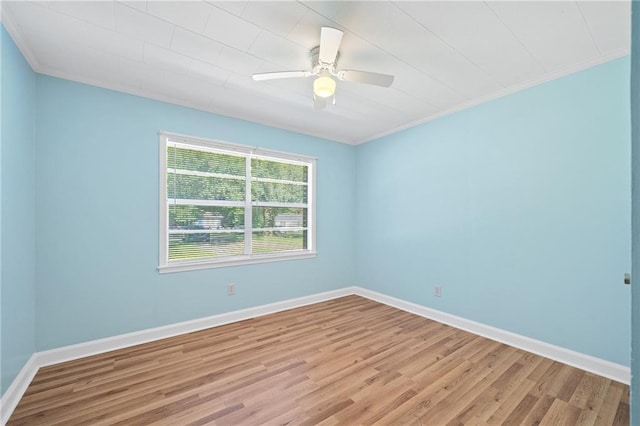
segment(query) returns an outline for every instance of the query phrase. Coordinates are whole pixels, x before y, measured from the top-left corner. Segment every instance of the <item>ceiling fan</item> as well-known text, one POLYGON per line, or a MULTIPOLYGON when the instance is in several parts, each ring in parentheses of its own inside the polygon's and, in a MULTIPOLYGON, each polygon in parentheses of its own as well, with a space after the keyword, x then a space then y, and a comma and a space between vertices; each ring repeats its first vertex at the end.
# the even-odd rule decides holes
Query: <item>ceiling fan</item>
POLYGON ((340 30, 328 27, 321 27, 320 45, 310 50, 311 62, 311 70, 258 73, 253 75, 253 79, 257 81, 288 78, 299 78, 314 77, 313 90, 314 108, 319 109, 325 108, 328 101, 335 105, 335 95, 336 83, 335 79, 368 84, 385 87, 389 87, 394 80, 394 76, 385 74, 354 70, 340 70, 336 69, 339 53, 339 47, 344 33, 340 30))

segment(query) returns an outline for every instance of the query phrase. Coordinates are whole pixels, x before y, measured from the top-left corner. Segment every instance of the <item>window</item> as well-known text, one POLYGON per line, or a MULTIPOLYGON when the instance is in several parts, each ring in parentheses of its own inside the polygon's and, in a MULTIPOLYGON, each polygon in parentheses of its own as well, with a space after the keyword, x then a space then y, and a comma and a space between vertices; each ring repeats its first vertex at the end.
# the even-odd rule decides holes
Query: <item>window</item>
POLYGON ((160 272, 168 272, 308 257, 315 256, 315 189, 314 185, 315 159, 292 154, 271 151, 223 142, 212 141, 167 133, 160 133, 160 272))

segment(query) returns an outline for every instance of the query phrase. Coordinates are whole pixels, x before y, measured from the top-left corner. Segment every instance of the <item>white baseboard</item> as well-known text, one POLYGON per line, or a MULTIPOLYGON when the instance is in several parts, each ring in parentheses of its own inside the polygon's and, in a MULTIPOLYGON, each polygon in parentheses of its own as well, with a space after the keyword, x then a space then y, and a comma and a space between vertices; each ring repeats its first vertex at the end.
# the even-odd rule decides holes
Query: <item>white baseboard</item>
POLYGON ((39 368, 145 343, 179 335, 270 314, 304 306, 341 297, 355 293, 355 287, 347 287, 340 289, 258 306, 202 318, 105 338, 34 353, 7 390, 0 400, 0 425, 4 426, 37 372, 39 368))
POLYGON ((44 351, 38 353, 39 366, 42 367, 132 346, 223 325, 299 307, 341 297, 355 293, 355 287, 345 287, 345 288, 258 306, 159 327, 134 332, 44 351))
POLYGON ((467 331, 547 358, 626 384, 630 384, 630 368, 625 366, 544 342, 467 319, 430 308, 360 287, 356 287, 356 294, 387 305, 467 331))
POLYGON ((7 421, 14 410, 39 369, 37 353, 32 355, 20 371, 0 400, 0 424, 4 426, 7 421))
POLYGON ((614 363, 480 323, 430 308, 380 293, 360 287, 347 287, 340 289, 230 312, 198 319, 111 337, 34 353, 0 400, 0 425, 5 425, 39 368, 132 346, 248 319, 354 294, 436 321, 570 365, 626 384, 630 384, 630 368, 614 363))

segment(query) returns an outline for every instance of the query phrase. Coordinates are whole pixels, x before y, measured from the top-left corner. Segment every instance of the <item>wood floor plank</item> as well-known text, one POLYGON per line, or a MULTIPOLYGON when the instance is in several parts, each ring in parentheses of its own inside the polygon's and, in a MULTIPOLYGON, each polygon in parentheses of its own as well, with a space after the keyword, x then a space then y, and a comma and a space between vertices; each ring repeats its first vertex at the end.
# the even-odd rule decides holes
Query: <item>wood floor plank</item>
POLYGON ((630 415, 630 408, 629 404, 621 401, 618 406, 613 422, 614 425, 623 425, 627 423, 630 415))
POLYGON ((539 425, 547 413, 556 398, 544 394, 539 397, 529 394, 530 395, 535 398, 537 398, 537 401, 533 407, 527 415, 522 422, 523 425, 539 425))
POLYGON ((496 425, 503 424, 506 420, 516 408, 529 394, 530 389, 534 386, 534 383, 524 379, 510 388, 501 390, 496 398, 499 402, 495 406, 496 408, 492 415, 487 420, 488 425, 496 425))
POLYGON ((447 423, 447 426, 461 426, 469 424, 485 424, 484 420, 481 420, 479 415, 483 413, 485 408, 495 397, 499 390, 491 386, 489 386, 458 413, 452 420, 447 423))
POLYGON ((617 386, 613 382, 609 387, 603 403, 599 411, 594 425, 600 426, 613 424, 618 408, 619 402, 622 397, 623 390, 624 390, 622 386, 617 386))
POLYGON ((559 399, 555 399, 540 423, 540 426, 575 425, 579 415, 579 409, 559 399))
POLYGON ((537 403, 537 399, 530 394, 528 394, 523 397, 518 404, 502 424, 509 425, 518 425, 523 424, 526 417, 537 403))
POLYGON ((7 425, 93 425, 152 425, 156 426, 209 425, 402 425, 511 425, 558 424, 583 425, 629 425, 629 389, 626 385, 354 295, 337 299, 46 367, 39 371, 16 408, 7 425))
POLYGON ((603 388, 606 390, 605 386, 607 383, 606 379, 588 372, 583 375, 571 398, 568 402, 576 407, 583 409, 587 408, 588 404, 593 404, 593 399, 603 392, 603 388))

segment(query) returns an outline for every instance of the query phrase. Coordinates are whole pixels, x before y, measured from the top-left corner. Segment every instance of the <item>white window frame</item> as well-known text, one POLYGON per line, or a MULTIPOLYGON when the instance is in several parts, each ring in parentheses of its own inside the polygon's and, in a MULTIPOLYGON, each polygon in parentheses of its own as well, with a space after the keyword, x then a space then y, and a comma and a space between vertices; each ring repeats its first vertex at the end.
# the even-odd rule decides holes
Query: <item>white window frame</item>
MULTIPOLYGON (((161 273, 165 273, 233 266, 288 260, 313 258, 317 256, 316 247, 316 173, 317 158, 278 151, 195 137, 162 131, 159 135, 159 262, 158 270, 161 273), (292 251, 261 254, 246 254, 235 256, 228 256, 217 259, 212 258, 196 260, 169 261, 168 254, 169 228, 169 205, 167 197, 167 144, 169 140, 199 147, 216 149, 241 154, 247 158, 248 168, 246 172, 250 173, 251 158, 262 158, 298 164, 303 164, 309 167, 308 175, 307 218, 307 249, 292 251)), ((245 244, 247 244, 252 233, 251 207, 260 206, 261 202, 252 202, 250 180, 248 179, 244 204, 245 212, 245 244)))

